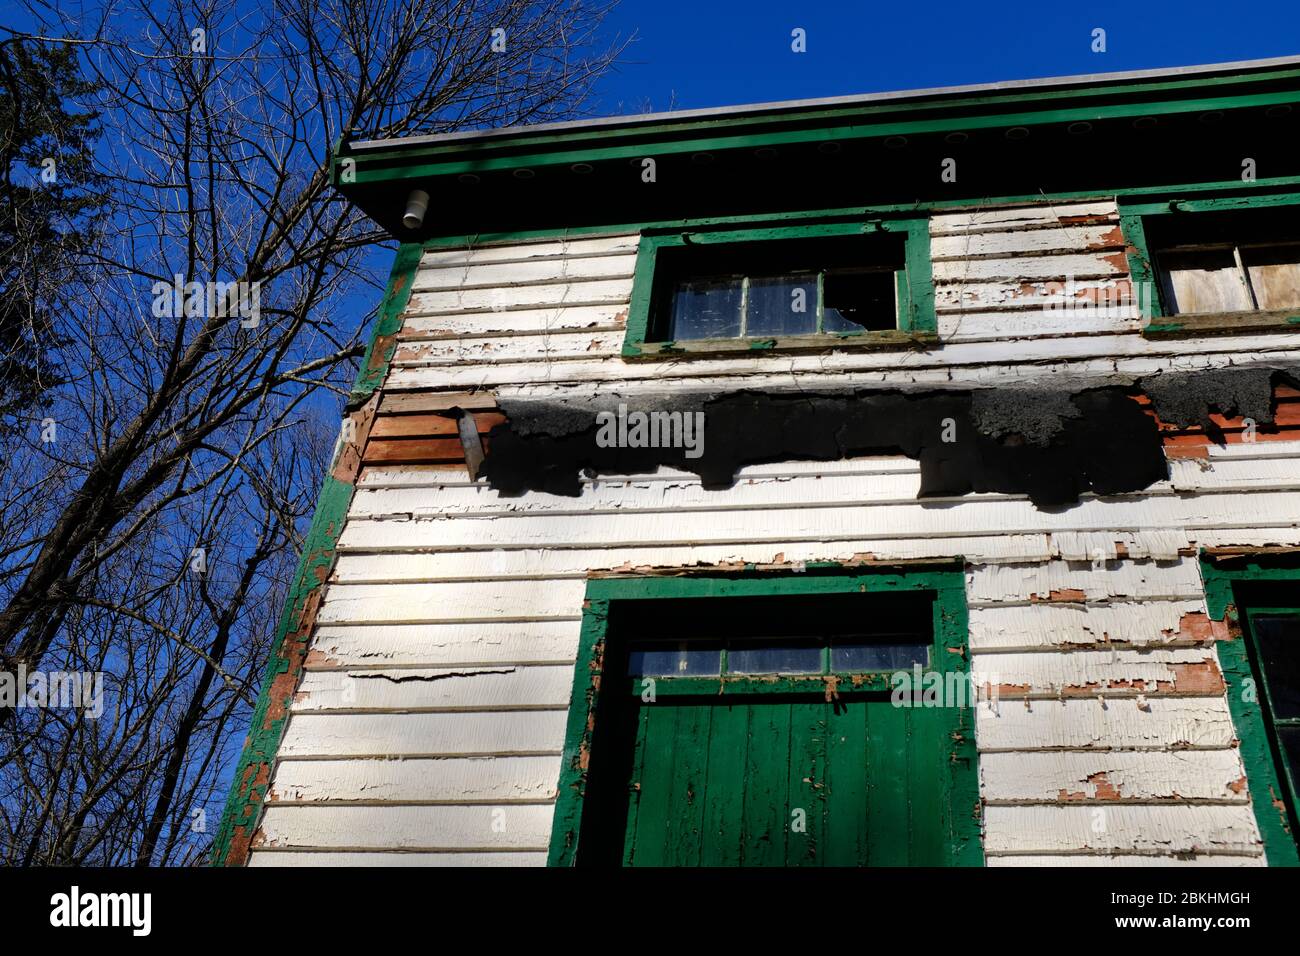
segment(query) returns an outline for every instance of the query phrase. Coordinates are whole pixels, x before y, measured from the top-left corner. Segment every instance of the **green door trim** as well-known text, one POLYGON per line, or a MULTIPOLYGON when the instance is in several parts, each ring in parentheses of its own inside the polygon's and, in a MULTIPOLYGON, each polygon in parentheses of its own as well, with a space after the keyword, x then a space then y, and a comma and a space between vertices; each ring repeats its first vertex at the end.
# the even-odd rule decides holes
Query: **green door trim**
MULTIPOLYGON (((674 577, 654 576, 624 576, 588 580, 548 860, 549 866, 573 866, 576 860, 593 735, 601 684, 611 605, 615 602, 691 598, 711 598, 919 591, 934 593, 935 650, 927 673, 966 675, 969 671, 968 626, 964 573, 959 569, 923 570, 851 569, 811 566, 803 573, 755 573, 674 577)), ((973 706, 941 708, 951 718, 946 726, 949 773, 940 807, 952 865, 979 866, 983 864, 980 803, 973 706)), ((627 692, 621 681, 610 692, 627 692)), ((721 689, 722 679, 712 681, 721 689)), ((824 684, 824 675, 814 679, 824 684)))
POLYGON ((1209 617, 1216 621, 1227 621, 1226 635, 1215 642, 1225 683, 1227 700, 1246 773, 1252 808, 1263 841, 1267 862, 1272 866, 1300 866, 1300 852, 1290 822, 1285 789, 1280 780, 1263 709, 1261 681, 1252 666, 1249 634, 1242 621, 1242 588, 1257 582, 1293 582, 1300 588, 1300 563, 1292 555, 1274 563, 1261 555, 1240 556, 1228 564, 1203 549, 1200 563, 1209 617))

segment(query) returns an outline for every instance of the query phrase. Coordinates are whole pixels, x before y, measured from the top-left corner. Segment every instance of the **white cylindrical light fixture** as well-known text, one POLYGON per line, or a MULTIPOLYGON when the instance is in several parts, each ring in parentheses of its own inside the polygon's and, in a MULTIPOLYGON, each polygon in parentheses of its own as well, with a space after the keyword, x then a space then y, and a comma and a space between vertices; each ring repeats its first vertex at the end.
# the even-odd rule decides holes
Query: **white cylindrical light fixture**
POLYGON ((411 192, 408 197, 405 211, 402 220, 403 224, 407 229, 414 230, 422 226, 429 202, 429 195, 425 190, 416 189, 411 192))

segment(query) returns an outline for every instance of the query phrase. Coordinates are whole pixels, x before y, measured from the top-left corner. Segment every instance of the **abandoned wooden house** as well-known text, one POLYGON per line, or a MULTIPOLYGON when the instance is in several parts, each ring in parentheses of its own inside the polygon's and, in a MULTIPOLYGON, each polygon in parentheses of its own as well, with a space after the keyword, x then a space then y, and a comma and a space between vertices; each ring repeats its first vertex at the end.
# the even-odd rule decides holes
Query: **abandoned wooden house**
POLYGON ((1295 865, 1300 742, 1300 58, 585 121, 341 145, 333 162, 337 187, 400 243, 215 845, 218 862, 257 865, 1295 865))

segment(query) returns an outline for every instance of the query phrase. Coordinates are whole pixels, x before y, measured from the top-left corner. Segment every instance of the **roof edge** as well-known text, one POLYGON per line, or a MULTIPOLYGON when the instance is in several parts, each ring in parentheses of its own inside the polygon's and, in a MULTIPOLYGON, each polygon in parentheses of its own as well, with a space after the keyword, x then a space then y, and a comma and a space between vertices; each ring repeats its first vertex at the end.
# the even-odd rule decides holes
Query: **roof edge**
POLYGON ((1300 54, 1272 58, 1105 73, 1071 75, 930 88, 681 110, 626 116, 600 117, 569 121, 353 142, 347 145, 348 154, 436 144, 472 143, 545 133, 577 132, 629 128, 658 123, 686 122, 717 118, 776 115, 799 110, 929 100, 983 93, 1008 93, 1080 86, 1098 86, 1135 80, 1179 79, 1228 73, 1248 73, 1281 67, 1300 66, 1300 54))

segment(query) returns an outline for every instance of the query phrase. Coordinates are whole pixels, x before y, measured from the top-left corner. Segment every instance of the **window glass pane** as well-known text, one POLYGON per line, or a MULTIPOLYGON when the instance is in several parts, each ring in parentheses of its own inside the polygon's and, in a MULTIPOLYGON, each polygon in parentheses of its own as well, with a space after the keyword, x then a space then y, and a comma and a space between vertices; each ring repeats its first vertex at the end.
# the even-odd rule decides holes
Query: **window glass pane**
POLYGON ((890 271, 868 272, 828 272, 823 279, 824 306, 823 331, 830 333, 897 329, 897 310, 896 299, 897 273, 890 271))
POLYGON ((1164 275, 1167 304, 1173 313, 1207 313, 1251 310, 1253 307, 1231 248, 1159 254, 1158 260, 1164 275))
POLYGON ((1259 308, 1263 310, 1279 310, 1300 307, 1300 245, 1289 245, 1272 247, 1246 248, 1241 250, 1242 259, 1247 268, 1259 308))
POLYGON ((1283 719, 1300 717, 1300 615, 1272 615, 1262 614, 1252 616, 1251 621, 1262 660, 1263 669, 1274 716, 1283 719))
POLYGON ((1289 764, 1291 776, 1300 786, 1300 727, 1291 727, 1278 728, 1278 741, 1285 758, 1285 762, 1289 764))
POLYGON ((679 282, 674 293, 669 340, 679 340, 736 337, 740 333, 741 279, 714 279, 679 282))
POLYGON ((805 674, 822 672, 822 650, 820 646, 805 643, 793 644, 782 644, 745 642, 731 645, 728 651, 728 672, 735 674, 805 674))
POLYGON ((679 676, 715 676, 720 674, 720 645, 695 641, 672 644, 662 643, 639 643, 631 646, 629 656, 629 675, 665 677, 679 676))
POLYGON ((750 278, 746 310, 747 314, 746 336, 806 334, 816 332, 816 276, 797 276, 755 277, 750 278))
POLYGON ((864 636, 860 638, 848 637, 837 640, 831 649, 831 670, 836 671, 866 671, 910 669, 914 664, 929 665, 929 646, 927 641, 916 635, 896 635, 864 636))

